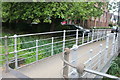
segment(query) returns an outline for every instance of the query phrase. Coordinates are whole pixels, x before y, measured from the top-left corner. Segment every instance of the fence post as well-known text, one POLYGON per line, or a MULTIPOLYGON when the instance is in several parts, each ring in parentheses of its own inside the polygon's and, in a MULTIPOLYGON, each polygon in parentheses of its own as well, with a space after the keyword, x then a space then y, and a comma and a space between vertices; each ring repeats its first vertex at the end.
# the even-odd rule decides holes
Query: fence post
POLYGON ((90 33, 88 33, 87 43, 88 42, 89 42, 90 33))
POLYGON ((51 52, 51 56, 55 55, 54 54, 54 50, 53 52, 54 45, 53 47, 54 43, 54 37, 52 37, 52 41, 51 52))
MULTIPOLYGON (((64 64, 63 72, 63 76, 64 78, 68 78, 69 70, 69 69, 68 65, 64 62, 63 66, 64 64)), ((65 48, 65 52, 63 52, 64 61, 65 59, 68 63, 69 61, 69 57, 70 49, 69 48, 65 48)))
POLYGON ((98 63, 99 61, 98 70, 100 70, 101 64, 102 57, 101 59, 102 51, 102 44, 100 44, 100 48, 99 55, 98 63))
POLYGON ((66 30, 64 30, 63 33, 63 51, 64 53, 65 45, 65 38, 66 30))
POLYGON ((94 28, 92 31, 92 42, 94 39, 94 28))
POLYGON ((78 28, 76 31, 76 45, 78 45, 78 28))
POLYGON ((18 67, 18 62, 17 49, 17 35, 15 33, 14 38, 14 47, 15 59, 15 69, 19 68, 18 67))
POLYGON ((38 40, 36 40, 36 61, 38 61, 38 40))
POLYGON ((83 33, 82 40, 82 45, 84 42, 84 31, 83 33))
POLYGON ((8 36, 5 36, 5 60, 6 58, 5 67, 5 71, 6 73, 9 72, 9 65, 8 54, 9 56, 8 47, 8 36))
POLYGON ((115 34, 114 32, 113 39, 112 46, 112 50, 111 57, 114 53, 115 45, 115 34))
POLYGON ((108 53, 109 41, 109 34, 107 34, 106 41, 106 50, 104 63, 108 62, 107 61, 108 53))

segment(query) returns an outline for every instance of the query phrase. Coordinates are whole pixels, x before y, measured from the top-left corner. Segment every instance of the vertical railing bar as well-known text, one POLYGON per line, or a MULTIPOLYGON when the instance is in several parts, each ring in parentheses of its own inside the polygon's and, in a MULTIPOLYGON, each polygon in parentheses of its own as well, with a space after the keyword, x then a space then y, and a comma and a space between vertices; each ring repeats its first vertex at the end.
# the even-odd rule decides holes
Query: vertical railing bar
POLYGON ((102 41, 103 30, 102 28, 100 33, 101 33, 100 37, 102 41))
POLYGON ((54 54, 54 49, 53 51, 54 45, 54 37, 52 37, 52 41, 51 52, 51 56, 55 55, 54 54))
POLYGON ((104 63, 106 63, 108 55, 108 51, 109 43, 109 34, 107 34, 106 41, 106 50, 104 63))
POLYGON ((113 36, 112 48, 111 57, 114 53, 115 45, 115 32, 113 36))
POLYGON ((9 56, 8 47, 8 36, 5 36, 5 56, 6 60, 5 65, 5 71, 6 73, 9 72, 9 65, 8 54, 9 56))
POLYGON ((117 50, 116 50, 118 54, 118 33, 116 33, 117 35, 116 42, 116 46, 117 50))
POLYGON ((39 44, 38 46, 38 40, 36 40, 36 61, 38 61, 38 48, 39 44))
POLYGON ((103 40, 103 33, 104 33, 102 28, 101 40, 103 40))
POLYGON ((76 31, 76 45, 78 45, 78 28, 76 31))
POLYGON ((101 59, 102 51, 102 44, 100 44, 100 48, 99 55, 98 63, 99 61, 98 69, 99 71, 101 67, 101 63, 102 57, 101 59))
POLYGON ((14 38, 14 46, 15 58, 15 69, 19 68, 18 67, 18 62, 17 49, 17 35, 15 33, 14 38))
POLYGON ((92 31, 92 42, 94 39, 94 28, 92 31))
MULTIPOLYGON (((89 61, 88 64, 89 62, 88 67, 90 70, 92 66, 92 61, 91 57, 92 55, 93 49, 90 49, 89 56, 89 61)), ((92 74, 88 73, 88 77, 89 76, 92 74)))
POLYGON ((82 40, 82 45, 84 42, 84 33, 83 31, 82 40))
POLYGON ((65 45, 65 40, 66 30, 64 30, 63 33, 63 51, 64 53, 65 45))
POLYGON ((104 39, 106 39, 106 28, 104 31, 104 39))
POLYGON ((88 33, 87 43, 88 42, 89 42, 90 33, 88 33))
POLYGON ((98 42, 99 34, 99 28, 97 31, 97 40, 98 42))
POLYGON ((115 55, 117 52, 117 33, 115 33, 115 55))

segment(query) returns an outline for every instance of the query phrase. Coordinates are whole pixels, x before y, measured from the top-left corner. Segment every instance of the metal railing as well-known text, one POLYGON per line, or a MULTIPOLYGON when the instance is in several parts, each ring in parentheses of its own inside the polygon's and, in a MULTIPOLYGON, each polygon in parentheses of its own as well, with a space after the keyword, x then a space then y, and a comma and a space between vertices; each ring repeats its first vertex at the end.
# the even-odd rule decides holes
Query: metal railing
MULTIPOLYGON (((101 44, 93 50, 94 49, 90 49, 90 52, 89 50, 86 54, 78 56, 74 54, 78 52, 76 52, 79 48, 79 46, 76 46, 73 48, 71 50, 76 50, 72 56, 72 57, 76 57, 76 60, 75 58, 69 59, 69 57, 70 51, 68 53, 68 50, 65 50, 63 56, 64 56, 62 60, 64 61, 63 73, 63 77, 67 78, 71 77, 69 78, 96 78, 96 76, 98 76, 102 78, 102 77, 106 77, 119 80, 120 78, 118 77, 107 74, 106 75, 104 71, 102 71, 104 68, 107 69, 110 67, 110 63, 116 58, 119 53, 118 52, 119 48, 118 47, 119 42, 117 41, 119 41, 119 37, 115 35, 119 34, 118 33, 110 34, 112 33, 107 33, 107 35, 100 37, 96 36, 97 38, 95 40, 96 41, 104 39, 105 43, 103 44, 101 44), (76 64, 80 62, 79 58, 86 56, 84 55, 89 55, 88 58, 88 60, 83 63, 78 64, 76 64), (98 49, 98 51, 94 53, 97 53, 95 54, 92 53, 96 50, 98 49), (72 67, 69 69, 68 65, 72 67)), ((93 42, 94 40, 94 39, 92 40, 93 42)), ((101 36, 100 34, 99 36, 101 36)))
POLYGON ((2 46, 0 46, 1 49, 2 47, 2 53, 0 55, 2 56, 2 60, 0 60, 0 63, 3 63, 3 66, 6 65, 5 67, 8 69, 8 65, 12 65, 13 68, 17 69, 27 65, 35 62, 47 57, 52 56, 59 53, 64 52, 64 50, 66 47, 71 48, 73 47, 73 45, 81 46, 87 44, 92 43, 92 42, 105 39, 106 33, 110 32, 108 31, 110 30, 100 29, 98 30, 94 29, 90 34, 89 32, 87 36, 84 32, 81 37, 80 32, 79 30, 72 30, 56 31, 52 32, 38 33, 32 34, 18 35, 10 36, 0 37, 2 40, 2 46))

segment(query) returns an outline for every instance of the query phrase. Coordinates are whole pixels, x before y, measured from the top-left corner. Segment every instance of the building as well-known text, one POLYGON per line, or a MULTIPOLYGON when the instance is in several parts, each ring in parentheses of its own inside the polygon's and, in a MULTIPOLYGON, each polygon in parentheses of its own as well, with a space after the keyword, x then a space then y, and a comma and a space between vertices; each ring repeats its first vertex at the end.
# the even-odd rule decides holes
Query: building
POLYGON ((93 17, 89 19, 84 21, 80 19, 78 20, 67 20, 67 24, 76 24, 82 26, 86 28, 100 27, 108 27, 110 20, 111 15, 108 10, 108 8, 107 10, 105 7, 104 12, 100 17, 95 19, 94 17, 93 17))

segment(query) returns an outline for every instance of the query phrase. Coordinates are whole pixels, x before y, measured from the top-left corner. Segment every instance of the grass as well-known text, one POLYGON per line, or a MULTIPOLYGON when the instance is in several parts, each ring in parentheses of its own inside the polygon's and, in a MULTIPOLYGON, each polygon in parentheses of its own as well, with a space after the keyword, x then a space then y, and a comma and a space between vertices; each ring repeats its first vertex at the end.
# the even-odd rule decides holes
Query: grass
MULTIPOLYGON (((112 63, 108 71, 107 70, 107 74, 113 75, 119 77, 120 77, 120 54, 112 63)), ((106 78, 104 76, 103 80, 112 80, 114 79, 106 78)))

